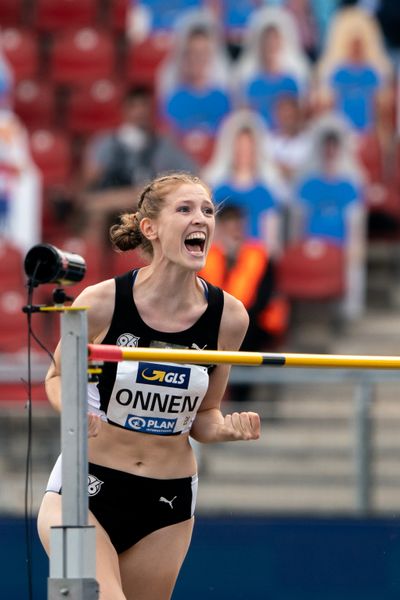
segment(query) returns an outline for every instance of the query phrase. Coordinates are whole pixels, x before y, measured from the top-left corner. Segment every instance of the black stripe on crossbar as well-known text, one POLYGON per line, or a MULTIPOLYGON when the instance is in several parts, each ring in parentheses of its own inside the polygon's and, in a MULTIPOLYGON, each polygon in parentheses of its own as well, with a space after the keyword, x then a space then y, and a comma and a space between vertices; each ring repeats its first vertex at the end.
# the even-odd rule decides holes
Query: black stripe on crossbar
POLYGON ((265 365, 284 366, 286 361, 285 357, 282 355, 263 355, 262 362, 261 364, 265 365))

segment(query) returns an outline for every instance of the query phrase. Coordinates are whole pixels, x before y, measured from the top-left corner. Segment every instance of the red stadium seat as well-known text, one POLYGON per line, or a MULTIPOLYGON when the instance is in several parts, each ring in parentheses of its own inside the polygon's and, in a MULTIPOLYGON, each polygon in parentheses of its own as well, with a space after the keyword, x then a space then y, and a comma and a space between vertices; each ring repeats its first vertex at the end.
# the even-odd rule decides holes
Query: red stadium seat
POLYGON ((128 9, 131 3, 130 0, 114 0, 110 3, 109 12, 109 25, 113 31, 126 32, 127 23, 127 19, 128 9))
POLYGON ((0 275, 1 289, 15 288, 22 285, 24 281, 23 266, 23 255, 19 247, 15 246, 10 242, 0 238, 0 275))
POLYGON ((48 129, 37 129, 30 134, 30 146, 32 157, 41 172, 43 185, 42 206, 42 234, 46 237, 53 235, 60 231, 63 231, 66 225, 59 214, 59 200, 63 199, 71 186, 72 166, 72 154, 70 138, 64 132, 48 129))
POLYGON ((0 290, 0 353, 10 353, 23 350, 27 345, 27 322, 26 315, 22 312, 22 308, 26 303, 26 294, 22 285, 20 286, 15 286, 4 289, 3 286, 0 290))
POLYGON ((17 27, 22 24, 23 18, 24 0, 1 0, 0 5, 0 23, 1 27, 17 27))
POLYGON ((32 156, 43 176, 43 184, 45 188, 56 185, 61 185, 67 183, 71 174, 72 166, 72 155, 70 141, 68 137, 64 133, 46 129, 40 129, 33 132, 30 137, 30 144, 32 156))
POLYGON ((26 127, 31 130, 41 128, 50 128, 54 125, 55 113, 55 100, 54 89, 52 85, 46 82, 42 82, 35 80, 22 80, 15 85, 14 96, 14 111, 20 118, 26 127))
POLYGON ((98 4, 97 0, 36 0, 36 7, 34 21, 37 28, 42 31, 51 32, 72 28, 91 26, 95 26, 97 19, 97 10, 98 4))
POLYGON ((97 80, 87 87, 79 88, 72 90, 67 109, 67 125, 69 130, 74 133, 81 134, 89 134, 108 129, 114 129, 121 121, 121 109, 123 97, 123 88, 111 80, 97 80))
MULTIPOLYGON (((0 402, 3 401, 7 403, 11 403, 15 406, 15 402, 26 403, 27 395, 26 384, 14 381, 10 382, 0 382, 0 402)), ((40 382, 38 383, 34 382, 32 385, 32 400, 36 406, 38 402, 47 402, 46 398, 47 398, 44 387, 44 383, 40 382)), ((36 351, 37 346, 35 348, 36 351)))
POLYGON ((122 252, 118 252, 114 251, 111 258, 111 272, 114 274, 122 274, 130 270, 144 266, 148 263, 142 254, 137 250, 131 250, 133 251, 122 252))
POLYGON ((126 62, 126 77, 132 84, 154 85, 156 71, 162 61, 166 56, 171 47, 172 39, 168 34, 159 34, 150 36, 140 43, 132 43, 128 48, 126 62))
POLYGON ((1 41, 3 50, 12 68, 14 76, 16 80, 35 78, 37 76, 39 68, 39 56, 38 41, 36 37, 31 31, 19 29, 9 28, 4 30, 1 35, 1 41))
POLYGON ((289 245, 277 265, 277 281, 279 290, 292 300, 328 300, 342 297, 345 291, 345 266, 344 253, 342 248, 328 241, 318 238, 312 238, 289 245))
POLYGON ((179 142, 184 151, 200 166, 204 166, 210 159, 213 152, 215 140, 213 136, 208 135, 200 130, 193 130, 188 133, 180 137, 179 142))
POLYGON ((50 58, 50 75, 52 80, 58 84, 73 85, 80 85, 103 78, 112 78, 116 65, 116 48, 110 33, 90 28, 85 28, 74 31, 63 32, 55 39, 50 58))

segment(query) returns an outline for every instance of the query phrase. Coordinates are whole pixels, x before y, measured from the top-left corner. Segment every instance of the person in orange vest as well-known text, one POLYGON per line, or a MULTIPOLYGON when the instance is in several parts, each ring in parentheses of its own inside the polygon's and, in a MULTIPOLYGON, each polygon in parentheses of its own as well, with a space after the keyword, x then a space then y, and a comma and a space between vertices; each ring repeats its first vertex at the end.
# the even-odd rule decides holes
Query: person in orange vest
MULTIPOLYGON (((274 349, 287 331, 289 316, 289 302, 276 289, 273 263, 263 243, 246 236, 246 215, 239 206, 227 203, 220 208, 217 213, 214 242, 209 252, 205 267, 199 272, 200 276, 214 285, 221 286, 231 294, 242 301, 250 316, 249 328, 240 350, 253 351, 268 351, 274 349)), ((231 397, 241 401, 248 398, 251 389, 248 385, 231 386, 231 397)))

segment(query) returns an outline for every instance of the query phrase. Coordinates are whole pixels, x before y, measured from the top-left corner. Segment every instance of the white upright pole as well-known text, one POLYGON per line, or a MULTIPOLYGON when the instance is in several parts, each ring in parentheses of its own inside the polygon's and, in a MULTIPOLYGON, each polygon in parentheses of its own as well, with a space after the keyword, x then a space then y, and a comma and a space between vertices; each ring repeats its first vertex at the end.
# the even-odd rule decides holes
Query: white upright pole
POLYGON ((64 600, 67 596, 69 600, 97 600, 99 596, 99 587, 95 577, 96 572, 95 551, 95 528, 88 525, 88 500, 87 489, 88 471, 87 448, 87 315, 85 309, 71 310, 67 308, 61 317, 61 383, 62 403, 61 426, 62 468, 62 526, 51 527, 50 546, 50 576, 48 580, 48 600, 64 600))

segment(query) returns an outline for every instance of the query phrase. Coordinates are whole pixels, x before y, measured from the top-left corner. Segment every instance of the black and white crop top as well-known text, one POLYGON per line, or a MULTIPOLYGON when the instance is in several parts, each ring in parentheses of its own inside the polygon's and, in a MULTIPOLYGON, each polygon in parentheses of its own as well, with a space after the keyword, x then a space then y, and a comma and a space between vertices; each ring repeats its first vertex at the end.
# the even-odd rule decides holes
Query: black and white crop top
MULTIPOLYGON (((125 361, 117 363, 104 363, 98 383, 89 383, 88 388, 89 410, 99 415, 109 423, 129 430, 161 435, 178 435, 189 431, 208 388, 210 365, 177 364, 142 361, 125 361)), ((202 280, 208 302, 206 310, 190 328, 179 332, 162 332, 152 329, 141 319, 133 298, 133 286, 138 270, 115 277, 116 290, 114 311, 110 327, 102 343, 130 347, 153 347, 201 349, 218 349, 218 336, 224 301, 222 290, 202 280)))

